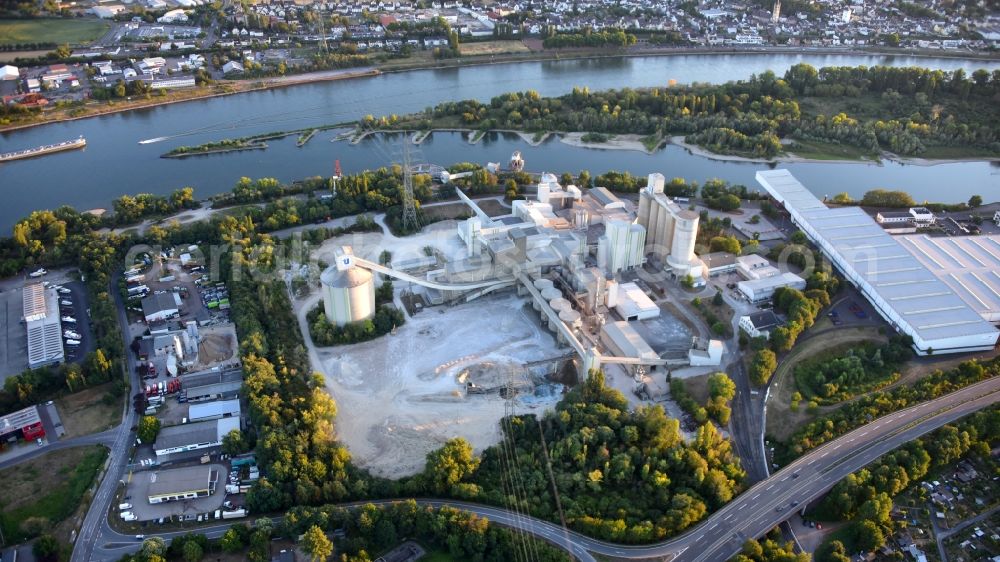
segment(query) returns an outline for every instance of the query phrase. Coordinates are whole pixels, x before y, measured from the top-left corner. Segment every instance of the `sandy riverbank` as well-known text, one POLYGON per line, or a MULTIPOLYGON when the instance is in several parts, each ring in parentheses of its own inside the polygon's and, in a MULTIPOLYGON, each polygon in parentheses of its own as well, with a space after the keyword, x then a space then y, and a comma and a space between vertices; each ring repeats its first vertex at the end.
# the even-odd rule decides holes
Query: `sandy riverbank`
POLYGON ((625 150, 638 151, 651 154, 660 148, 652 151, 648 150, 642 140, 646 136, 634 134, 627 134, 607 135, 610 137, 607 141, 601 142, 586 142, 582 138, 586 133, 573 132, 575 133, 563 133, 558 136, 561 143, 576 147, 609 150, 625 150))

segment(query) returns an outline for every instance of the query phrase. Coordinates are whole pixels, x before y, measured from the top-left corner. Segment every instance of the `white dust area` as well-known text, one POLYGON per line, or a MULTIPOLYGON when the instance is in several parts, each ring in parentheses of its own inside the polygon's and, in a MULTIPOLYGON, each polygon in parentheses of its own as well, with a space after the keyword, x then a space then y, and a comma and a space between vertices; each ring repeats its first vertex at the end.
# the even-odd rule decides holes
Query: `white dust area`
MULTIPOLYGON (((465 303, 428 308, 410 319, 393 334, 359 344, 314 349, 313 368, 325 374, 328 390, 337 403, 337 439, 346 445, 356 463, 380 476, 397 478, 421 472, 427 454, 452 437, 464 437, 479 452, 501 440, 500 421, 506 411, 504 401, 497 393, 466 396, 464 381, 472 369, 477 384, 484 386, 506 377, 507 369, 514 369, 523 381, 523 363, 566 355, 567 350, 559 350, 553 335, 543 328, 528 299, 507 291, 465 303)), ((402 238, 376 233, 342 236, 325 242, 317 254, 330 263, 334 247, 351 244, 356 255, 375 261, 384 248, 392 252, 394 259, 423 255, 423 247, 430 246, 451 259, 463 257, 464 245, 458 238, 453 220, 428 226, 420 235, 402 238)), ((553 407, 560 397, 560 385, 543 384, 532 394, 518 394, 515 413, 541 413, 553 407)), ((295 304, 301 316, 319 301, 316 294, 295 304)))
MULTIPOLYGON (((348 448, 358 464, 381 476, 398 477, 414 474, 423 469, 426 454, 452 437, 465 437, 478 452, 499 441, 501 435, 498 422, 504 414, 504 400, 497 394, 466 396, 460 377, 468 368, 491 363, 497 368, 555 356, 555 340, 540 327, 525 299, 507 294, 450 307, 431 308, 412 318, 393 335, 351 346, 319 349, 328 389, 338 404, 337 430, 339 438, 348 448)), ((559 396, 553 396, 548 400, 518 401, 517 413, 535 412, 539 414, 553 406, 559 396)))

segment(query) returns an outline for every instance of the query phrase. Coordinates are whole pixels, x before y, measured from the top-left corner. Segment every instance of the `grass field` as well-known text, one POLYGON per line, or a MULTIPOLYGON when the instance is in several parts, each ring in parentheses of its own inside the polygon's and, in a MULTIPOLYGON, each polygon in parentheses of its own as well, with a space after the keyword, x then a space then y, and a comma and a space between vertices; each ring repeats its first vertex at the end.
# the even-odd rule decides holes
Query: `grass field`
POLYGON ((518 53, 525 53, 531 51, 520 41, 488 41, 484 42, 464 43, 459 46, 462 56, 490 55, 518 53))
POLYGON ((4 492, 0 497, 0 526, 8 543, 13 544, 27 538, 21 528, 21 524, 30 517, 43 517, 53 525, 71 516, 78 507, 104 461, 108 452, 106 448, 97 445, 56 451, 0 471, 0 478, 4 483, 4 492))
POLYGON ((109 24, 102 20, 87 18, 66 18, 64 19, 28 19, 22 20, 0 19, 0 44, 46 43, 65 44, 86 43, 98 38, 109 29, 109 24))

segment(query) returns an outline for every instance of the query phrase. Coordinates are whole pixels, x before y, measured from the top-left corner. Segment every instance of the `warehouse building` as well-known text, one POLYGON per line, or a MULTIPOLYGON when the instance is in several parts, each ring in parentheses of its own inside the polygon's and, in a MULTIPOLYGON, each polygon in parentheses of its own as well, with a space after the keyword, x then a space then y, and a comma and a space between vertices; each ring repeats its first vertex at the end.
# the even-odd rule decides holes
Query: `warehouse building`
POLYGON ((188 500, 212 495, 215 491, 218 480, 218 472, 209 467, 199 466, 190 467, 159 471, 151 475, 151 481, 147 490, 147 498, 150 504, 156 504, 174 501, 188 500))
POLYGON ((142 299, 141 303, 144 316, 147 323, 160 322, 175 317, 179 314, 179 302, 180 296, 176 293, 161 293, 151 295, 142 299))
POLYGON ((189 408, 188 418, 192 422, 196 422, 231 417, 239 418, 241 413, 240 399, 225 400, 192 404, 189 408))
POLYGON ((601 330, 601 340, 615 355, 626 357, 633 357, 654 362, 659 359, 658 355, 632 326, 626 321, 605 322, 601 330))
MULTIPOLYGON (((834 265, 871 303, 883 318, 897 330, 912 337, 916 352, 921 355, 993 350, 1000 333, 980 312, 990 306, 986 303, 979 311, 968 304, 972 291, 957 292, 938 275, 951 278, 954 282, 971 286, 971 282, 958 280, 959 265, 951 261, 951 272, 942 261, 937 275, 916 255, 926 250, 923 260, 929 260, 935 247, 924 245, 914 250, 913 241, 903 242, 889 234, 858 207, 828 208, 786 170, 757 171, 756 179, 777 202, 784 206, 794 221, 834 265)), ((997 243, 988 237, 979 237, 982 247, 970 242, 966 249, 984 264, 990 263, 994 256, 981 253, 984 247, 991 250, 997 243)), ((966 262, 976 263, 967 254, 955 256, 966 262)))
POLYGON ((909 252, 961 298, 986 321, 995 323, 1000 322, 1000 257, 1000 236, 995 235, 952 237, 932 237, 924 235, 912 235, 896 237, 909 252))
POLYGON ((33 283, 25 286, 22 292, 23 304, 23 318, 26 323, 28 366, 33 369, 41 366, 61 363, 64 358, 64 352, 58 302, 59 298, 55 288, 46 288, 40 283, 33 283))
POLYGON ((219 419, 204 421, 166 427, 161 430, 154 445, 154 450, 159 462, 164 462, 169 456, 173 454, 221 446, 223 437, 231 431, 240 429, 240 419, 236 417, 228 417, 219 419))
POLYGON ((806 285, 806 281, 797 275, 789 272, 785 272, 777 275, 755 279, 748 280, 737 283, 737 288, 744 297, 751 303, 759 303, 767 301, 771 299, 778 288, 789 288, 801 290, 805 289, 806 285))
POLYGON ((32 406, 6 415, 0 418, 0 442, 14 442, 20 438, 27 441, 45 437, 45 431, 41 420, 39 414, 37 406, 32 406))

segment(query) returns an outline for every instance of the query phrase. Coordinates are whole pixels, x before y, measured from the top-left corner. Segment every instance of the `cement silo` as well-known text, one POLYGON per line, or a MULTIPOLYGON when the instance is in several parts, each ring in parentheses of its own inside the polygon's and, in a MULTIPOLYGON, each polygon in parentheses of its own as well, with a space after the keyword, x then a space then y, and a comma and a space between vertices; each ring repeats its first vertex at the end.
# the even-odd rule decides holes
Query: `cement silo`
POLYGON ((559 311, 559 318, 572 330, 579 330, 582 326, 582 322, 581 315, 578 311, 571 309, 566 310, 559 311))
POLYGON ((549 301, 550 307, 557 313, 563 310, 572 310, 572 305, 567 299, 560 297, 556 298, 549 301))
POLYGON ((698 231, 699 215, 693 211, 683 210, 677 214, 674 226, 674 233, 668 262, 673 266, 689 266, 694 260, 694 249, 698 231))
POLYGON ((554 284, 551 280, 544 278, 538 278, 533 283, 535 288, 540 292, 546 289, 553 288, 554 284))
POLYGON ((373 275, 369 270, 352 265, 344 269, 337 266, 328 267, 321 275, 321 285, 325 314, 328 320, 336 325, 340 325, 372 318, 375 313, 375 296, 373 275))
POLYGON ((552 287, 545 289, 541 290, 541 295, 544 300, 549 301, 557 298, 561 298, 562 294, 560 290, 552 287))

